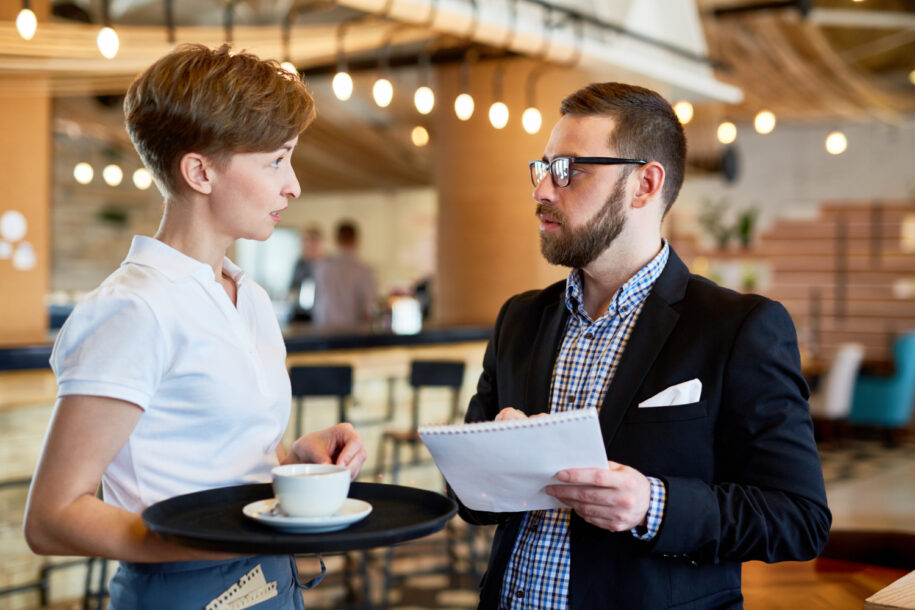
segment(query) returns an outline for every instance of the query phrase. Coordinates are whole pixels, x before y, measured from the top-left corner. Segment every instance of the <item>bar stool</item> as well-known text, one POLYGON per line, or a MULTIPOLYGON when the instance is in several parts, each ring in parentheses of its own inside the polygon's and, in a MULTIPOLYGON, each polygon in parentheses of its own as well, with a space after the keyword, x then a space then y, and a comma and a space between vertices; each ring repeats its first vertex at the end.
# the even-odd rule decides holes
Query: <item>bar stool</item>
MULTIPOLYGON (((412 391, 411 420, 411 428, 402 430, 389 430, 382 433, 376 465, 376 478, 382 477, 385 471, 387 447, 391 445, 392 457, 391 475, 393 484, 398 482, 401 464, 400 453, 402 447, 411 447, 413 451, 412 466, 419 463, 419 450, 421 443, 418 433, 421 389, 437 387, 449 389, 451 394, 450 420, 455 421, 461 418, 460 391, 463 384, 465 365, 464 361, 428 360, 411 361, 409 381, 412 391)), ((447 526, 445 542, 448 565, 441 569, 433 568, 420 573, 426 574, 446 572, 454 576, 454 565, 458 557, 456 548, 457 538, 450 523, 447 526)), ((383 562, 382 595, 382 607, 388 607, 388 593, 395 577, 391 569, 391 564, 394 558, 394 547, 388 547, 385 551, 383 562)), ((419 575, 416 571, 398 577, 419 575)), ((470 549, 472 565, 476 564, 470 549)))
POLYGON ((336 397, 338 401, 338 422, 348 421, 346 410, 347 402, 351 399, 352 391, 352 367, 348 365, 321 365, 319 366, 294 366, 289 369, 289 373, 293 396, 296 402, 295 419, 295 438, 299 438, 302 434, 302 424, 305 414, 305 399, 309 397, 336 397))

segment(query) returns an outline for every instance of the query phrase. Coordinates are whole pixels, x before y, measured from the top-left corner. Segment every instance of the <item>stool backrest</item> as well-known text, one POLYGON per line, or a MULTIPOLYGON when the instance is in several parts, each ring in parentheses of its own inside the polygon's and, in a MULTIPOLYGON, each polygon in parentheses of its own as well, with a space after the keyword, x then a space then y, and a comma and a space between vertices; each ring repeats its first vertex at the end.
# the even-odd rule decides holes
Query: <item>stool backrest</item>
POLYGON ((415 388, 432 386, 449 387, 459 390, 463 384, 465 365, 464 361, 448 361, 418 360, 411 362, 410 377, 410 385, 415 388))
POLYGON ((348 365, 323 365, 321 366, 294 366, 290 368, 289 372, 292 389, 292 395, 296 397, 317 396, 333 396, 344 397, 352 394, 352 367, 348 365))

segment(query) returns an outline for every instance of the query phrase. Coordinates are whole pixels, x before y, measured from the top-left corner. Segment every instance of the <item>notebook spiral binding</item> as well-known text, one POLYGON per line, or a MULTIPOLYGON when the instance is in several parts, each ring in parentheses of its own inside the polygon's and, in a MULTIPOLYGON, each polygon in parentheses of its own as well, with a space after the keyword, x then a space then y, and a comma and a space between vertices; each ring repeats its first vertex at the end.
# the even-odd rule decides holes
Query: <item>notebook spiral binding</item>
POLYGON ((418 431, 421 435, 454 434, 471 434, 511 429, 549 426, 563 421, 587 419, 597 419, 598 415, 596 408, 585 408, 562 412, 546 414, 542 416, 500 421, 475 422, 462 424, 421 426, 418 431))

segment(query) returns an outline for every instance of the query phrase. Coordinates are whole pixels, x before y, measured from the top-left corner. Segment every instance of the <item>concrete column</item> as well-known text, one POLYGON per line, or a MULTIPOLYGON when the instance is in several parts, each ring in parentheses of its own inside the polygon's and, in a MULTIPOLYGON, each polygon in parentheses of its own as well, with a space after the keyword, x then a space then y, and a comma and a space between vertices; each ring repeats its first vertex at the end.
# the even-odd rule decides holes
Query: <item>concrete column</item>
POLYGON ((534 215, 535 206, 528 170, 528 162, 541 157, 553 125, 559 116, 559 103, 567 94, 592 81, 579 72, 557 68, 545 72, 538 81, 535 101, 543 117, 543 125, 538 133, 530 136, 521 126, 521 116, 527 105, 526 86, 528 75, 537 64, 529 60, 512 60, 504 63, 503 101, 510 109, 509 124, 498 131, 489 123, 488 110, 494 100, 494 75, 498 62, 489 61, 473 64, 470 73, 470 91, 475 101, 475 112, 469 121, 458 121, 453 109, 454 100, 459 92, 459 66, 448 66, 439 70, 437 76, 435 120, 431 130, 434 148, 434 171, 439 197, 437 266, 434 310, 436 321, 445 324, 492 324, 503 302, 512 295, 526 290, 543 287, 567 274, 568 269, 551 266, 543 260, 539 250, 539 222, 534 215))

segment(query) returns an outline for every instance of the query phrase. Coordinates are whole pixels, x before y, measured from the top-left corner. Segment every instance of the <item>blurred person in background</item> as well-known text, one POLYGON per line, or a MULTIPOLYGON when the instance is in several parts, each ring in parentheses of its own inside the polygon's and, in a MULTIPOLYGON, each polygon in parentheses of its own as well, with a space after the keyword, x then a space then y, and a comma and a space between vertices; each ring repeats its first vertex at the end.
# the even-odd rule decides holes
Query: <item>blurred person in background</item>
POLYGON ((330 329, 370 329, 374 318, 376 306, 375 277, 374 271, 357 257, 359 239, 358 230, 354 222, 343 221, 337 225, 336 236, 337 251, 319 262, 315 267, 315 304, 313 312, 313 322, 316 327, 330 329))
POLYGON ((319 227, 313 225, 308 227, 302 232, 301 241, 301 254, 294 267, 289 289, 289 298, 293 304, 293 321, 311 321, 315 300, 315 286, 314 275, 315 265, 323 257, 323 234, 319 227))

